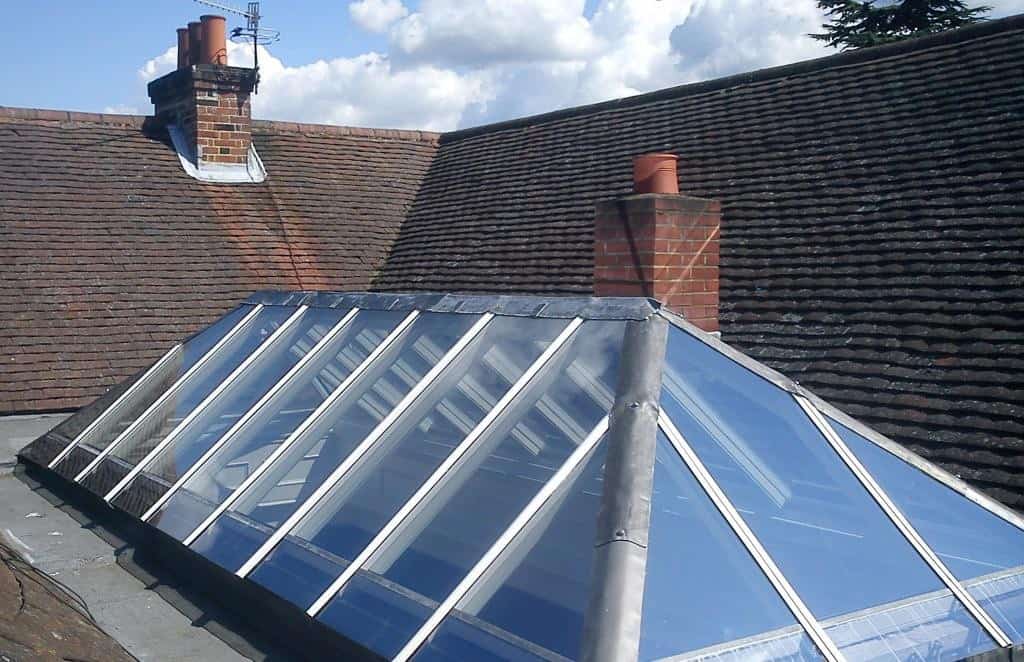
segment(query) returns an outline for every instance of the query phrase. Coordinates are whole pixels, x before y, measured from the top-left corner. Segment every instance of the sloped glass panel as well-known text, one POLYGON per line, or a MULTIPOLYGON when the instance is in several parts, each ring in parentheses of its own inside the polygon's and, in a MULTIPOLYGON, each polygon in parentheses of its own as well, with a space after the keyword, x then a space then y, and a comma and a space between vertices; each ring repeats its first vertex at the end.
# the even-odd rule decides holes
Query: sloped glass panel
POLYGON ((267 306, 246 323, 242 329, 216 351, 212 357, 187 379, 180 389, 148 413, 140 426, 116 444, 110 456, 103 460, 81 483, 96 494, 105 494, 118 482, 204 400, 260 345, 265 341, 297 310, 293 307, 267 306))
POLYGON ((1015 642, 1024 642, 1024 531, 999 517, 835 420, 829 419, 831 425, 950 570, 1015 642))
POLYGON ((995 643, 973 619, 947 588, 942 590, 831 619, 822 623, 826 631, 848 660, 914 660, 952 662, 997 648, 995 643))
MULTIPOLYGON (((594 547, 597 535, 597 519, 601 504, 606 443, 602 440, 587 460, 515 539, 413 658, 418 662, 450 659, 451 655, 467 654, 460 659, 487 660, 578 659, 582 645, 583 623, 592 582, 594 547), (518 658, 518 649, 528 653, 518 658)), ((319 618, 332 624, 344 618, 347 611, 335 612, 330 604, 319 618)), ((406 644, 404 640, 396 643, 395 653, 406 644)), ((377 648, 382 655, 390 651, 377 648)))
POLYGON ((322 414, 256 482, 192 544, 193 548, 227 569, 235 571, 268 539, 275 528, 285 521, 394 408, 478 319, 475 315, 426 313, 419 316, 355 383, 322 414))
MULTIPOLYGON (((662 406, 699 456, 798 593, 819 621, 876 607, 864 624, 873 629, 881 647, 896 653, 927 652, 934 638, 922 639, 922 631, 900 627, 892 608, 912 597, 944 590, 941 583, 850 472, 790 395, 680 329, 672 328, 668 339, 662 406)), ((931 633, 946 626, 959 643, 959 649, 951 643, 944 649, 961 655, 994 647, 977 624, 965 619, 959 604, 944 605, 918 600, 899 615, 927 625, 931 633)))
POLYGON ((305 517, 287 538, 250 574, 251 578, 304 608, 309 606, 342 571, 344 565, 312 564, 305 561, 312 553, 324 560, 352 561, 452 451, 481 421, 566 325, 566 320, 534 320, 500 316, 479 335, 345 477, 341 483, 305 517))
MULTIPOLYGON (((250 305, 242 305, 228 313, 213 324, 192 337, 175 350, 169 360, 148 375, 143 383, 108 413, 104 411, 102 421, 81 439, 76 449, 55 466, 55 470, 64 477, 73 478, 79 473, 103 450, 120 435, 146 410, 182 376, 190 369, 254 308, 250 305)), ((79 420, 77 415, 66 421, 57 429, 71 438, 84 430, 100 412, 87 407, 80 412, 92 411, 89 420, 79 420)))
POLYGON ((780 597, 662 432, 658 434, 641 631, 640 660, 654 660, 668 657, 721 659, 730 657, 765 660, 815 660, 821 658, 780 597))
MULTIPOLYGON (((588 322, 578 330, 574 340, 504 414, 433 492, 368 562, 365 574, 400 587, 405 595, 412 595, 424 603, 439 603, 449 594, 612 407, 618 376, 618 361, 624 326, 621 322, 588 322)), ((335 615, 356 607, 356 602, 350 602, 351 592, 347 586, 330 602, 335 615)), ((403 633, 408 639, 423 622, 410 624, 410 630, 403 633)), ((343 620, 337 617, 341 634, 349 634, 343 620)))
POLYGON ((246 480, 317 407, 356 370, 405 317, 407 313, 375 311, 361 311, 308 363, 222 446, 148 521, 181 541, 198 526, 246 480))
POLYGON ((317 344, 343 317, 346 311, 326 308, 315 308, 307 310, 254 361, 196 417, 191 420, 177 435, 111 503, 138 517, 142 516, 158 498, 229 430, 317 344))

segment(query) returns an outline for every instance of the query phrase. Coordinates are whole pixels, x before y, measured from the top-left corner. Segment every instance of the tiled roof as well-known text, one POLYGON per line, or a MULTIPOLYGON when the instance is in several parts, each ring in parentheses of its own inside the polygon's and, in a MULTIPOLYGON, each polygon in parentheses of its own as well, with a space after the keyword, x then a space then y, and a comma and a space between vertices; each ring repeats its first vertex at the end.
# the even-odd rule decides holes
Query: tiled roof
POLYGON ((446 135, 376 287, 408 289, 509 290, 542 293, 589 292, 591 285, 594 203, 630 192, 630 157, 643 151, 680 153, 680 184, 685 193, 721 199, 724 211, 721 247, 723 337, 893 437, 1018 507, 1024 505, 1024 96, 1024 16, 929 38, 446 135))
POLYGON ((271 176, 265 184, 221 186, 197 183, 185 174, 164 133, 145 128, 143 118, 0 108, 0 343, 4 348, 0 371, 0 413, 79 407, 154 360, 174 342, 204 326, 255 290, 271 288, 366 289, 392 242, 436 146, 434 134, 255 122, 253 138, 271 176))
POLYGON ((77 407, 155 358, 168 343, 201 326, 254 289, 303 288, 588 293, 592 288, 592 236, 595 202, 630 192, 630 158, 644 151, 681 153, 680 182, 684 192, 722 200, 722 324, 726 340, 1014 506, 1024 506, 1024 108, 1024 17, 1014 17, 934 37, 443 135, 400 132, 254 122, 255 142, 270 174, 265 185, 217 187, 188 180, 161 134, 141 129, 141 119, 34 111, 0 111, 0 340, 7 350, 0 366, 0 412, 77 407))

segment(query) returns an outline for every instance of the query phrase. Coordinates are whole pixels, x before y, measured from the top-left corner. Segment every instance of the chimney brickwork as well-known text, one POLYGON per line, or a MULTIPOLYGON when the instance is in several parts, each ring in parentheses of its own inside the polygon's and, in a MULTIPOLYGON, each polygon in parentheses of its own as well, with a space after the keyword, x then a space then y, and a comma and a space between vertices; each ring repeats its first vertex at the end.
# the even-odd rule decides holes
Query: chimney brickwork
POLYGON ((595 222, 594 253, 595 262, 594 287, 596 296, 642 296, 656 299, 705 331, 718 331, 719 281, 719 243, 721 207, 718 201, 680 195, 648 193, 598 203, 595 222))
POLYGON ((179 123, 195 150, 195 155, 201 163, 246 164, 251 143, 251 120, 250 97, 252 86, 252 73, 249 69, 208 64, 202 64, 178 70, 150 83, 148 90, 154 105, 156 118, 163 123, 179 123))
POLYGON ((251 69, 227 66, 225 18, 206 14, 200 20, 177 30, 179 53, 177 70, 151 82, 147 88, 154 107, 154 114, 159 123, 180 126, 198 167, 207 164, 244 165, 248 162, 251 143, 251 118, 250 97, 253 87, 253 73, 251 69))

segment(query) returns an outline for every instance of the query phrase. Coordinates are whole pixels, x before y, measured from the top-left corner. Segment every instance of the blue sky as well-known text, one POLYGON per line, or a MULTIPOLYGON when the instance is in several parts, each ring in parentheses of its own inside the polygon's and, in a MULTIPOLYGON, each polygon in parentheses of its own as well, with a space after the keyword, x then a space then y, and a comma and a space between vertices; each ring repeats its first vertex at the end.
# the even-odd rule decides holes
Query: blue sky
MULTIPOLYGON (((274 119, 362 125, 449 129, 579 104, 830 54, 829 50, 805 36, 820 26, 821 14, 812 0, 393 0, 263 0, 264 25, 281 30, 282 38, 266 52, 262 91, 254 103, 254 115, 274 119)), ((0 42, 0 56, 8 65, 0 69, 0 105, 115 112, 148 113, 145 82, 173 68, 174 28, 213 10, 190 0, 106 0, 86 3, 54 0, 39 3, 11 2, 5 8, 7 25, 16 26, 0 42)), ((995 17, 1024 11, 1024 0, 990 0, 995 17)), ((232 64, 245 64, 246 52, 234 50, 232 64)), ((229 16, 229 26, 243 19, 229 16)))

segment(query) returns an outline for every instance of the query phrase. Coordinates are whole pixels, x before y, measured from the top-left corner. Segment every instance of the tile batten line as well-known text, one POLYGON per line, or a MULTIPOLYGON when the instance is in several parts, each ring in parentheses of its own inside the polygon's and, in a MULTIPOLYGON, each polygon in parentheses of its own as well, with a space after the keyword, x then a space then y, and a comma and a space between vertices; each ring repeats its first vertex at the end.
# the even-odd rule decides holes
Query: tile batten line
POLYGON ((853 474, 898 530, 940 580, 963 605, 1000 647, 1011 646, 1013 642, 995 621, 960 583, 944 563, 924 540, 907 518, 823 416, 807 399, 799 395, 793 397, 842 461, 853 474))
POLYGON ((239 569, 235 574, 240 578, 245 578, 295 527, 330 491, 348 472, 384 435, 393 424, 458 356, 495 316, 486 312, 478 320, 375 428, 349 455, 335 470, 239 569))
POLYGON ((312 348, 225 433, 192 465, 176 481, 140 518, 145 522, 156 512, 200 469, 222 448, 230 442, 236 434, 274 398, 307 365, 344 329, 358 312, 359 308, 353 308, 338 321, 312 348))
POLYGON ((102 412, 64 448, 47 466, 48 469, 54 469, 58 463, 66 457, 76 447, 84 440, 119 406, 141 388, 150 377, 155 374, 178 352, 183 348, 183 343, 178 343, 171 348, 133 384, 102 412))
POLYGON ((262 356, 278 342, 285 334, 305 313, 308 307, 300 306, 268 337, 263 341, 230 373, 144 457, 102 498, 109 503, 139 475, 155 458, 175 441, 179 435, 227 390, 262 356))
POLYGON ((659 426, 702 488, 732 530, 825 659, 829 662, 843 662, 845 658, 838 648, 768 553, 742 516, 663 409, 659 418, 659 426))
POLYGON ((489 430, 491 426, 567 342, 583 322, 581 318, 573 318, 556 338, 501 398, 481 421, 466 436, 445 460, 360 553, 316 600, 307 610, 308 616, 315 617, 326 605, 371 558, 380 549, 387 543, 394 533, 422 502, 428 498, 438 484, 453 470, 455 466, 489 430))
POLYGON ((254 319, 265 306, 258 304, 246 315, 198 361, 177 380, 134 421, 80 472, 75 476, 74 481, 79 483, 96 467, 113 452, 116 447, 146 421, 150 415, 179 390, 187 381, 193 375, 209 362, 219 351, 223 347, 254 319))
POLYGON ((392 660, 396 662, 407 662, 419 649, 447 616, 494 564, 517 536, 541 510, 586 459, 608 430, 609 419, 606 414, 557 471, 544 485, 499 537, 392 660))
POLYGON ((357 380, 387 348, 391 346, 415 320, 419 314, 416 310, 406 316, 388 335, 328 396, 251 474, 181 542, 188 547, 219 517, 231 507, 273 464, 277 459, 287 452, 309 427, 313 425, 334 402, 344 395, 357 380))

